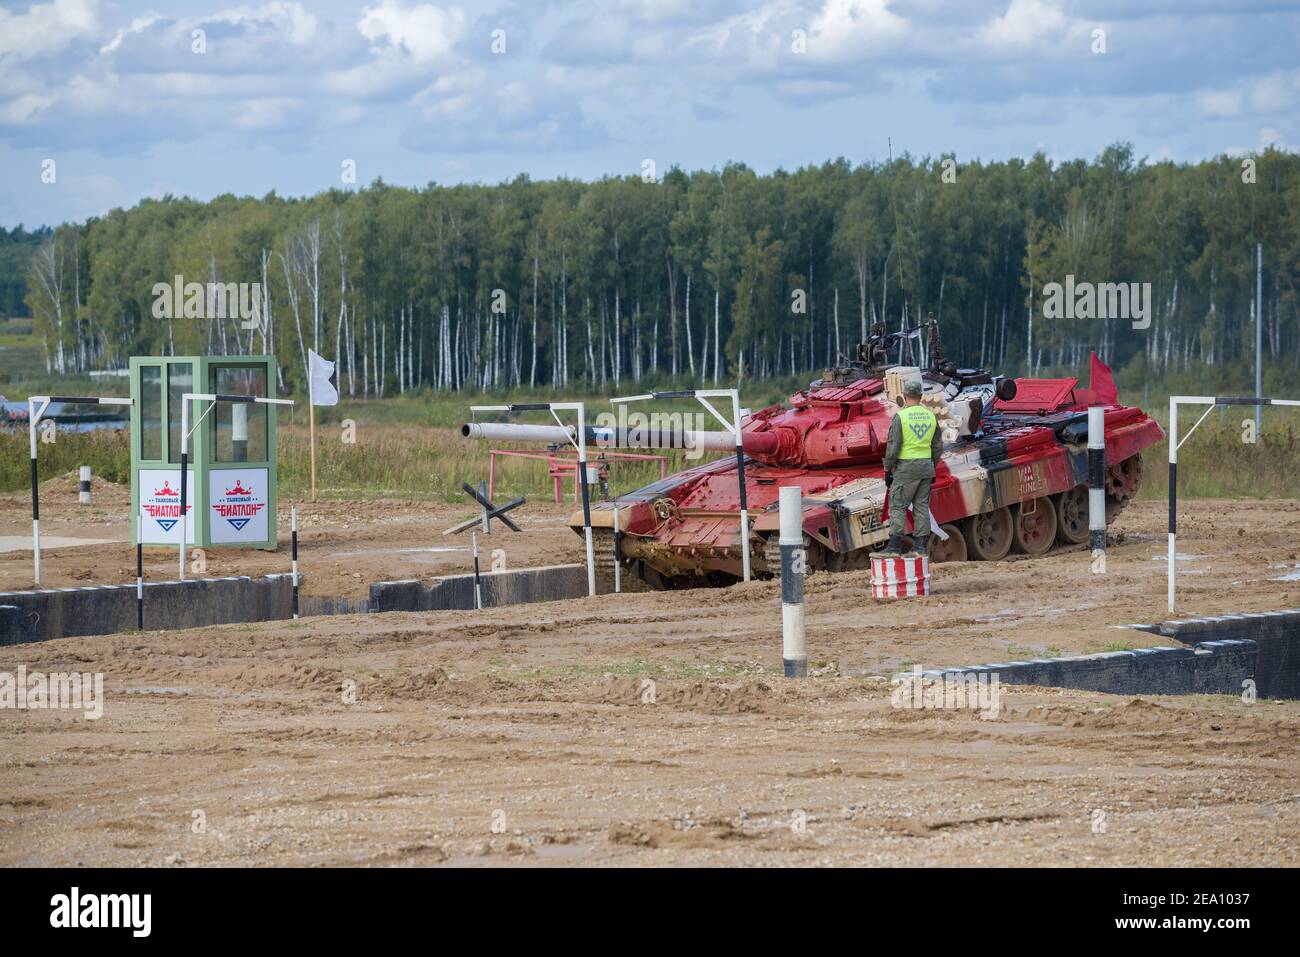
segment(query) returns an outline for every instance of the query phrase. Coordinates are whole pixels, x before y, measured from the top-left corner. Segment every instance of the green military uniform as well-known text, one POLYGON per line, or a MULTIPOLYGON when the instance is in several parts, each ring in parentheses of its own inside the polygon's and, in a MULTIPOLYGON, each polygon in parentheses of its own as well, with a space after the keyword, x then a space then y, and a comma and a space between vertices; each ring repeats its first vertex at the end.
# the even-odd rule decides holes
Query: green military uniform
POLYGON ((889 514, 891 541, 893 548, 905 533, 906 507, 912 505, 914 520, 914 537, 923 543, 931 532, 929 502, 932 482, 935 475, 935 465, 942 455, 942 439, 936 418, 930 410, 918 404, 901 408, 892 421, 888 434, 884 467, 887 472, 893 472, 893 481, 889 494, 889 514))

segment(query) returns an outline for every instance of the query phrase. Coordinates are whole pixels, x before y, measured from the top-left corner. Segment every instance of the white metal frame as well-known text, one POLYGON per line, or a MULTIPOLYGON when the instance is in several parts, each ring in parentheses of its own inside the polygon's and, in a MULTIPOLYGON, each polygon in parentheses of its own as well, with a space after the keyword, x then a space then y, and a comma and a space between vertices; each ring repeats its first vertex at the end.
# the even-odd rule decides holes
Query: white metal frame
POLYGON ((595 596, 596 589, 594 551, 590 512, 589 478, 587 468, 585 401, 567 402, 515 403, 517 404, 470 406, 472 412, 513 412, 547 410, 567 435, 577 454, 584 518, 584 532, 589 596, 595 596), (577 411, 577 426, 575 433, 573 426, 566 426, 557 411, 577 411))
POLYGON ((185 581, 186 542, 188 534, 188 515, 186 501, 186 475, 188 463, 188 444, 190 436, 219 401, 249 404, 283 405, 294 406, 293 400, 269 398, 244 395, 201 393, 184 393, 181 398, 181 460, 180 464, 181 528, 179 551, 179 580, 185 581), (191 426, 189 422, 190 401, 206 401, 210 403, 191 426))
POLYGON ((1169 492, 1167 596, 1169 614, 1175 611, 1177 554, 1176 547, 1177 513, 1177 451, 1186 442, 1215 407, 1223 405, 1253 406, 1257 408, 1268 405, 1300 407, 1300 400, 1274 399, 1263 397, 1229 397, 1183 396, 1170 396, 1169 443, 1169 492), (1178 434, 1178 408, 1180 404, 1208 406, 1191 429, 1180 440, 1178 434))
POLYGON ((68 397, 41 395, 28 397, 32 506, 34 580, 35 584, 40 585, 40 540, 37 453, 38 447, 36 432, 38 425, 52 404, 92 404, 97 405, 130 406, 134 403, 130 398, 116 397, 68 397))
POLYGON ((737 389, 702 389, 698 390, 665 391, 610 399, 611 405, 651 400, 693 397, 699 401, 735 439, 740 506, 740 543, 742 556, 743 580, 747 582, 751 580, 751 567, 749 541, 749 521, 745 480, 743 441, 741 429, 741 411, 737 389), (734 423, 730 422, 709 402, 709 398, 731 398, 734 423))

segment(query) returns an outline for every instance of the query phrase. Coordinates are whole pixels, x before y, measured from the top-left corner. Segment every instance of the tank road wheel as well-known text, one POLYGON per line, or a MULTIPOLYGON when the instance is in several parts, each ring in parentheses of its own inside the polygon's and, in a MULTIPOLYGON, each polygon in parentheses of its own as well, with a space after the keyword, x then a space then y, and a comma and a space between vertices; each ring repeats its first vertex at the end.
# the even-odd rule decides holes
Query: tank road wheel
POLYGON ((638 571, 643 581, 653 589, 658 591, 677 590, 692 587, 692 580, 690 576, 670 576, 664 575, 645 561, 641 561, 638 571))
POLYGON ((973 516, 966 520, 965 537, 972 558, 983 561, 997 561, 1003 559, 1008 553, 1012 545, 1013 525, 1010 511, 1006 506, 990 512, 973 516))
POLYGON ((1074 545, 1087 541, 1089 536, 1088 497, 1088 488, 1084 485, 1078 485, 1054 497, 1057 515, 1057 540, 1063 544, 1074 545))
POLYGON ((943 524, 942 529, 949 537, 945 542, 936 535, 932 534, 929 540, 929 556, 932 563, 967 561, 968 553, 966 541, 956 524, 943 524))
POLYGON ((1012 511, 1013 523, 1013 548, 1016 552, 1032 556, 1042 555, 1050 549, 1055 540, 1057 529, 1057 513, 1054 505, 1049 497, 1041 497, 1014 506, 1012 511))
POLYGON ((1143 463, 1140 453, 1109 466, 1105 480, 1106 495, 1120 504, 1125 504, 1136 495, 1141 483, 1143 474, 1143 463))
POLYGON ((1136 454, 1124 460, 1109 466, 1104 481, 1106 522, 1109 527, 1119 514, 1135 497, 1140 486, 1143 474, 1143 462, 1140 454, 1136 454))

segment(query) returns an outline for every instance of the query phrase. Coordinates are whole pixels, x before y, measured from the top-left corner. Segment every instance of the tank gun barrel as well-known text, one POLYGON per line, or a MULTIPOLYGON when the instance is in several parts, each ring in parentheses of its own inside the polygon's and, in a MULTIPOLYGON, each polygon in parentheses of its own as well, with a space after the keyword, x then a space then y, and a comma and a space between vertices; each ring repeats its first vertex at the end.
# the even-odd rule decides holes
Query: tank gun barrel
MULTIPOLYGON (((735 450, 735 436, 728 431, 662 430, 651 428, 618 429, 588 426, 586 430, 586 445, 600 448, 635 449, 683 449, 725 452, 735 450)), ((466 438, 496 441, 529 442, 552 444, 565 444, 572 441, 576 428, 556 425, 534 425, 515 423, 467 423, 461 426, 461 435, 466 438)), ((771 455, 779 445, 776 434, 761 432, 744 432, 741 436, 745 453, 753 455, 771 455)))

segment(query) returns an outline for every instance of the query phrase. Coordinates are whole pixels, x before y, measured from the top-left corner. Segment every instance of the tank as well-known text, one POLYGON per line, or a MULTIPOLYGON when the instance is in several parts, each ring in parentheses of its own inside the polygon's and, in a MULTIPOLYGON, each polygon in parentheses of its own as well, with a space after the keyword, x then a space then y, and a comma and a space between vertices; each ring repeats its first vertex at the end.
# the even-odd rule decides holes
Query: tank
MULTIPOLYGON (((981 369, 960 368, 942 356, 936 324, 932 320, 913 332, 886 334, 878 326, 850 361, 843 360, 784 404, 758 410, 743 419, 744 478, 749 519, 749 541, 740 542, 740 497, 734 435, 725 431, 666 434, 587 428, 587 442, 598 448, 699 448, 730 453, 609 501, 593 503, 590 509, 598 568, 611 574, 615 560, 656 590, 725 585, 741 580, 744 548, 749 548, 752 574, 767 577, 779 571, 778 489, 797 484, 802 490, 802 520, 808 572, 868 568, 871 554, 888 542, 888 518, 883 463, 888 431, 908 378, 921 378, 924 401, 938 416, 945 446, 930 495, 932 521, 941 531, 930 538, 931 561, 1000 560, 1013 552, 1033 556, 1087 542, 1089 535, 1087 475, 1088 406, 1104 405, 1106 458, 1105 493, 1108 526, 1135 495, 1143 478, 1142 451, 1164 437, 1158 422, 1138 408, 1121 405, 1110 369, 1092 354, 1089 387, 1081 388, 1077 378, 1005 378, 981 369), (920 346, 924 335, 926 360, 909 366, 901 361, 904 348, 920 346), (615 511, 621 536, 615 544, 615 511)), ((573 432, 557 426, 470 424, 461 429, 465 437, 535 441, 567 441, 573 432)), ((578 511, 569 522, 581 535, 584 515, 578 511)))

